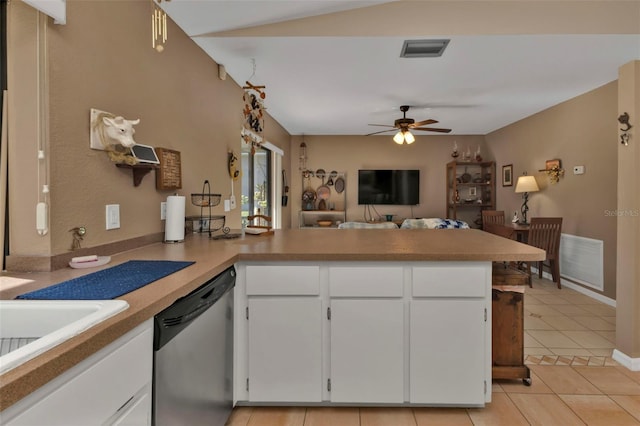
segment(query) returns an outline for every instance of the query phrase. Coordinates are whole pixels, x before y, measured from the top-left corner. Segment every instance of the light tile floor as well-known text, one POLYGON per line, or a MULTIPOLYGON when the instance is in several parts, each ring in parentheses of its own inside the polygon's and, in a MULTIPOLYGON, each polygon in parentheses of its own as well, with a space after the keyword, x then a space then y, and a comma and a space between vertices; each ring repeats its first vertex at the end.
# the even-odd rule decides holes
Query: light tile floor
POLYGON ((615 347, 615 329, 616 325, 615 308, 566 287, 558 289, 554 283, 546 279, 534 278, 533 288, 526 288, 524 297, 525 363, 529 365, 578 365, 613 366, 618 364, 610 358, 615 347))
POLYGON ((525 290, 525 344, 526 362, 531 369, 532 386, 524 386, 521 380, 494 380, 492 386, 492 401, 483 408, 468 409, 464 408, 324 407, 236 407, 226 424, 230 426, 422 426, 484 425, 491 426, 534 425, 554 426, 577 425, 606 426, 640 425, 640 372, 632 372, 611 359, 615 333, 615 309, 568 288, 557 289, 551 281, 534 279, 534 288, 525 290))

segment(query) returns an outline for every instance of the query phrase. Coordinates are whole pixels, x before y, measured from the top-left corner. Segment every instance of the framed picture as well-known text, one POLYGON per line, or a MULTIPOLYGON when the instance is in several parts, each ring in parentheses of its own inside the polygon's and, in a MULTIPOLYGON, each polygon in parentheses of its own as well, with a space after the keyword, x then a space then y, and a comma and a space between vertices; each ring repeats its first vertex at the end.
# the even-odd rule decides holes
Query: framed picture
POLYGON ((504 187, 513 185, 513 166, 514 165, 510 164, 508 165, 504 165, 502 168, 502 186, 504 187))
POLYGON ((475 196, 473 197, 477 196, 477 192, 476 187, 470 187, 468 193, 469 191, 469 196, 475 196))
POLYGON ((561 160, 559 159, 555 159, 551 160, 547 160, 545 164, 545 170, 549 170, 555 167, 558 169, 561 169, 561 160))

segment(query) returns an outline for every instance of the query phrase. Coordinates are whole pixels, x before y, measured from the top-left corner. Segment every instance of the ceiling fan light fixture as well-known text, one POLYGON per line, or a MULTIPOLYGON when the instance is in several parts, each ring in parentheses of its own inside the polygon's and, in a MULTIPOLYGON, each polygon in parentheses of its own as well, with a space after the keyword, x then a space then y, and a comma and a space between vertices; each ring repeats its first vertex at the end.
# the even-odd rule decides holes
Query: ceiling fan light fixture
POLYGON ((406 130, 402 130, 397 132, 393 139, 397 144, 402 145, 403 143, 410 144, 416 141, 414 136, 410 131, 406 130))
POLYGON ((407 144, 411 144, 411 143, 415 142, 415 138, 413 134, 409 131, 405 131, 407 132, 404 132, 404 138, 407 144))

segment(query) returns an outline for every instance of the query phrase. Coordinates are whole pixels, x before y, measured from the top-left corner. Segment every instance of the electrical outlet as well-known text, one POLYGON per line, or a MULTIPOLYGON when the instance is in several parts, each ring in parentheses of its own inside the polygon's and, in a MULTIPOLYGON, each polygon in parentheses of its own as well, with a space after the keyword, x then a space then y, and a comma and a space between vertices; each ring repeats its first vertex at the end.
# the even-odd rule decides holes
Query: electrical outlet
POLYGON ((166 207, 166 202, 161 202, 160 207, 160 219, 162 220, 166 220, 166 211, 167 205, 166 207))
POLYGON ((106 205, 106 230, 116 229, 120 228, 120 215, 119 204, 112 205, 106 205))
POLYGON ((231 205, 230 200, 224 200, 224 210, 225 212, 229 212, 231 210, 230 203, 231 205))

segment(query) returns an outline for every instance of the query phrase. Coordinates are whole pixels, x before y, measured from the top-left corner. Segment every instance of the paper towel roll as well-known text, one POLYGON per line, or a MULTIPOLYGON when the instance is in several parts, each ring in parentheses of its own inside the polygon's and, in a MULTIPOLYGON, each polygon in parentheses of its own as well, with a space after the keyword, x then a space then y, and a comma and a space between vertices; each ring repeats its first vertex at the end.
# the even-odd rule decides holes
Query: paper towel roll
POLYGON ((165 242, 181 242, 184 240, 185 230, 185 196, 168 196, 166 204, 165 242))

